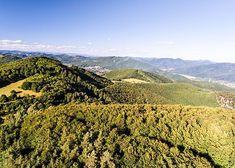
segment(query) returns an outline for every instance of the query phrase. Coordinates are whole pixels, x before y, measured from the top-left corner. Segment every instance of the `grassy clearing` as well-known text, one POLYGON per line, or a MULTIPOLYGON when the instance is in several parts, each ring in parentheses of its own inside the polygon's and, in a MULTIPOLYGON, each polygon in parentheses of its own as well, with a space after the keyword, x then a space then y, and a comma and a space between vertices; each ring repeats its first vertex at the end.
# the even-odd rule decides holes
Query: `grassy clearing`
POLYGON ((8 96, 10 95, 12 90, 16 90, 14 91, 19 92, 20 97, 21 96, 32 95, 30 96, 40 97, 41 95, 41 93, 39 93, 29 90, 24 90, 19 87, 23 86, 21 85, 27 80, 26 79, 13 83, 12 83, 4 87, 0 88, 0 95, 4 95, 8 96))
POLYGON ((132 78, 128 79, 123 79, 122 81, 126 82, 135 83, 150 83, 148 82, 143 80, 132 78))

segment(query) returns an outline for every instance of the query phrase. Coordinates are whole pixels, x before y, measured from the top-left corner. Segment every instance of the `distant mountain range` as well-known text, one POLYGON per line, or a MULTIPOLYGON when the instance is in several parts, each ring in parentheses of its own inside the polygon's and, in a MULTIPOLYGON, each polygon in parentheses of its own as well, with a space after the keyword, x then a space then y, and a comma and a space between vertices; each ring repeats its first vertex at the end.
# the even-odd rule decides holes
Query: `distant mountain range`
MULTIPOLYGON (((5 56, 7 55, 12 57, 8 60, 12 60, 20 58, 32 57, 45 56, 51 58, 56 59, 68 65, 76 65, 80 66, 84 68, 95 69, 97 72, 97 69, 113 70, 117 69, 130 68, 142 70, 150 72, 158 72, 159 74, 163 74, 168 77, 170 76, 174 79, 175 78, 183 78, 183 76, 179 76, 179 74, 188 75, 207 80, 213 80, 217 81, 235 83, 235 63, 216 63, 211 61, 205 60, 188 60, 168 58, 152 58, 128 57, 108 56, 104 57, 86 56, 79 55, 59 54, 46 53, 36 52, 29 52, 15 51, 1 50, 0 55, 5 56)), ((2 57, 0 61, 1 62, 2 57)))
POLYGON ((183 67, 184 68, 190 68, 196 66, 202 65, 206 65, 213 64, 213 62, 206 60, 197 60, 193 61, 189 60, 184 60, 179 58, 175 59, 171 58, 134 58, 143 62, 145 62, 153 66, 163 70, 175 70, 183 67))
POLYGON ((215 63, 211 64, 205 65, 200 65, 188 68, 180 68, 175 71, 182 74, 186 74, 191 75, 196 77, 205 78, 213 80, 226 81, 234 83, 235 81, 235 64, 231 63, 215 63))

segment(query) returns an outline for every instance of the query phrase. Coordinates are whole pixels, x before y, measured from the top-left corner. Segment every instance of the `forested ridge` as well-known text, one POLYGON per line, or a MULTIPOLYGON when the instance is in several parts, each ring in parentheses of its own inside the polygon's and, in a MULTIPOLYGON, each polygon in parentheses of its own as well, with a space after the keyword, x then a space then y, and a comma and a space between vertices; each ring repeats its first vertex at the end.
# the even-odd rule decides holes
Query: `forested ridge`
MULTIPOLYGON (((82 81, 86 81, 100 88, 105 86, 110 83, 110 81, 95 74, 85 70, 81 68, 75 67, 77 66, 68 67, 64 65, 60 62, 56 60, 45 57, 36 57, 34 58, 29 58, 3 64, 0 67, 0 72, 1 86, 5 85, 8 83, 14 82, 34 75, 37 74, 49 75, 61 77, 69 77, 71 81, 72 80, 76 81, 75 77, 80 77, 82 81)), ((79 81, 79 79, 76 80, 79 81)))
POLYGON ((43 57, 38 57, 0 64, 0 88, 23 79, 22 89, 41 93, 40 97, 30 96, 20 96, 15 90, 8 96, 0 95, 0 167, 130 167, 235 167, 235 162, 235 126, 235 111, 218 108, 209 108, 204 106, 218 107, 214 96, 201 89, 188 84, 177 83, 159 84, 149 84, 113 83, 105 78, 75 66, 68 67, 55 60, 43 57), (203 105, 202 107, 184 106, 182 105, 203 105), (171 104, 183 104, 181 105, 169 105, 171 104))

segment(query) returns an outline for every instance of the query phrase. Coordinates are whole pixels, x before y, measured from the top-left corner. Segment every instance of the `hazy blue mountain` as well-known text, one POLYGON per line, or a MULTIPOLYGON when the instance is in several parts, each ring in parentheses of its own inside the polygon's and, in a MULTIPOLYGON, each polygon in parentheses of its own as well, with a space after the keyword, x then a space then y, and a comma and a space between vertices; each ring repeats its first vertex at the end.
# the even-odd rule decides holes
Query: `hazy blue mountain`
POLYGON ((181 68, 189 68, 201 65, 205 65, 212 64, 213 62, 206 60, 184 60, 179 58, 175 59, 171 58, 137 58, 135 59, 140 60, 142 61, 150 64, 159 68, 159 69, 170 70, 175 70, 181 68))
POLYGON ((221 80, 231 82, 235 82, 235 64, 231 63, 216 63, 214 64, 204 65, 187 68, 178 69, 177 72, 180 73, 186 74, 198 77, 212 79, 217 80, 221 80))

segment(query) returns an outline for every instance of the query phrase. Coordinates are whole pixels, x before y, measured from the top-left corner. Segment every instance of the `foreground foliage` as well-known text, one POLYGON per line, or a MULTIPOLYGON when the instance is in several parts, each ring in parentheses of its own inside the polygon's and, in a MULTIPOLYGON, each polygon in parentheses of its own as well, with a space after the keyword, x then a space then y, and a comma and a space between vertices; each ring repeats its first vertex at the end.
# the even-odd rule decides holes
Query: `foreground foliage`
POLYGON ((34 166, 39 167, 43 166, 54 167, 116 167, 132 167, 135 165, 139 167, 230 167, 235 166, 235 137, 234 133, 235 129, 235 115, 234 111, 220 109, 174 106, 134 105, 116 105, 74 104, 50 108, 44 111, 35 111, 27 113, 18 112, 14 115, 10 115, 2 121, 0 132, 1 135, 0 148, 1 153, 0 160, 2 167, 30 167, 34 166))

